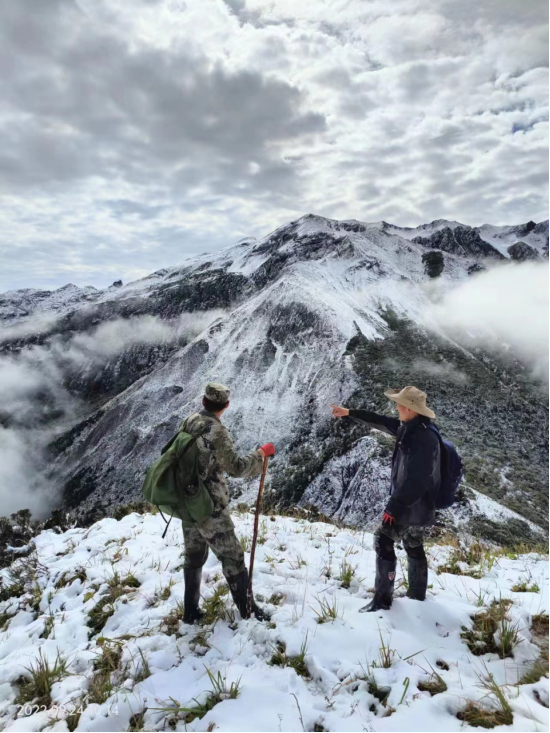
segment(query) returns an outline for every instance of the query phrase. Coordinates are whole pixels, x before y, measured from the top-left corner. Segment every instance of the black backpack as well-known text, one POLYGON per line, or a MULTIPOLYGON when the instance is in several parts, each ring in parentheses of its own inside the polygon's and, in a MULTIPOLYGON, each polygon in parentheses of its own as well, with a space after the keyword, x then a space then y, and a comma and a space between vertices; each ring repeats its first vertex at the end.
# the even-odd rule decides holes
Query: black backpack
POLYGON ((463 462, 453 443, 444 439, 441 435, 438 429, 434 424, 430 424, 428 428, 433 430, 439 438, 441 454, 441 480, 439 490, 435 496, 435 505, 436 509, 446 509, 452 506, 456 500, 456 493, 463 476, 463 462))

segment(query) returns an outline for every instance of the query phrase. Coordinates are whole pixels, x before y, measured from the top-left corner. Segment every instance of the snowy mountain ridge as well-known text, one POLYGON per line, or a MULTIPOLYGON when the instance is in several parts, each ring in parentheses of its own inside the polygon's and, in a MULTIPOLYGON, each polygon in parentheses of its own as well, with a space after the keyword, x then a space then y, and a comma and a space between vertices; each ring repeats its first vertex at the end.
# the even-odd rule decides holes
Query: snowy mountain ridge
MULTIPOLYGON (((297 237, 320 232, 331 233, 349 230, 367 233, 378 231, 397 236, 410 241, 416 237, 428 237, 447 228, 452 230, 459 228, 478 233, 481 239, 494 247, 505 257, 509 257, 508 248, 521 240, 535 248, 539 255, 548 254, 548 221, 538 223, 530 222, 522 225, 508 226, 493 226, 486 223, 480 227, 471 227, 458 222, 441 219, 413 228, 396 226, 386 222, 366 223, 355 220, 338 221, 315 215, 307 215, 298 220, 297 237)), ((43 291, 32 289, 8 291, 0 295, 0 317, 6 326, 37 311, 61 311, 80 301, 110 300, 127 297, 131 294, 145 294, 160 281, 166 282, 182 274, 181 266, 164 269, 142 279, 119 287, 112 286, 104 291, 89 286, 81 288, 70 284, 53 291, 43 291)), ((239 253, 246 247, 246 254, 240 257, 240 264, 235 264, 231 271, 247 274, 246 262, 250 257, 249 250, 261 250, 262 244, 281 231, 287 229, 289 225, 285 225, 261 240, 245 237, 236 244, 219 252, 204 254, 188 259, 185 270, 188 274, 214 259, 220 264, 236 257, 239 263, 239 253)))
MULTIPOLYGON (((388 445, 380 434, 365 442, 363 455, 352 448, 365 431, 331 420, 329 405, 335 402, 384 411, 389 408, 382 392, 390 385, 417 384, 427 391, 445 434, 456 441, 469 464, 468 484, 538 525, 545 496, 546 413, 537 388, 528 378, 528 370, 506 349, 498 356, 449 337, 430 319, 433 291, 467 279, 502 256, 477 234, 470 237, 457 222, 436 221, 404 238, 386 223, 368 224, 307 216, 279 228, 260 240, 246 240, 219 252, 204 254, 138 281, 98 292, 83 289, 81 302, 73 286, 46 296, 20 291, 0 297, 0 312, 5 326, 0 345, 0 368, 28 377, 28 392, 21 397, 8 392, 0 421, 19 441, 49 439, 31 489, 47 480, 54 500, 91 521, 139 494, 144 472, 184 416, 198 408, 205 382, 213 380, 232 385, 231 407, 225 418, 239 449, 249 450, 270 439, 278 445, 267 496, 273 504, 313 503, 322 511, 334 509, 331 497, 347 495, 350 482, 357 486, 355 502, 340 501, 339 519, 346 520, 345 507, 368 528, 376 521, 375 510, 387 492, 388 445), (365 462, 373 469, 361 474, 365 462)), ((245 482, 234 481, 234 493, 248 490, 245 482)), ((497 531, 487 521, 478 531, 497 531)), ((524 522, 522 532, 531 533, 531 525, 524 522)))

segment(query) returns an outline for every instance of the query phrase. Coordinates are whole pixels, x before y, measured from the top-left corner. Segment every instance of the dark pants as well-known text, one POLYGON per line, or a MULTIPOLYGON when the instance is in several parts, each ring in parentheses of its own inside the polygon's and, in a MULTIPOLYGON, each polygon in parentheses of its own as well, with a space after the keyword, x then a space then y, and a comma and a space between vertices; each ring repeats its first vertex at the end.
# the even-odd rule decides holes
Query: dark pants
POLYGON ((395 541, 402 541, 405 550, 409 558, 426 561, 426 557, 423 545, 423 528, 415 526, 406 526, 382 524, 375 530, 375 550, 378 555, 385 560, 392 562, 396 561, 394 546, 395 541))

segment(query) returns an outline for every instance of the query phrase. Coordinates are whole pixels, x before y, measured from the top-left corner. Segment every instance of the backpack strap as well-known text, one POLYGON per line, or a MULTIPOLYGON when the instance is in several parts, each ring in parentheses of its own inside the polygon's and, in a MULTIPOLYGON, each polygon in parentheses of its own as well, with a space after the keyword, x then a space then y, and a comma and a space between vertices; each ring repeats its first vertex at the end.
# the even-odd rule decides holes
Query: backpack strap
POLYGON ((179 431, 177 431, 165 446, 161 449, 161 455, 168 451, 175 441, 179 433, 179 431))
POLYGON ((173 515, 171 515, 169 520, 167 521, 164 515, 160 509, 160 506, 157 505, 157 508, 160 514, 166 525, 164 531, 162 535, 162 539, 164 539, 167 533, 168 529, 173 517, 173 515))

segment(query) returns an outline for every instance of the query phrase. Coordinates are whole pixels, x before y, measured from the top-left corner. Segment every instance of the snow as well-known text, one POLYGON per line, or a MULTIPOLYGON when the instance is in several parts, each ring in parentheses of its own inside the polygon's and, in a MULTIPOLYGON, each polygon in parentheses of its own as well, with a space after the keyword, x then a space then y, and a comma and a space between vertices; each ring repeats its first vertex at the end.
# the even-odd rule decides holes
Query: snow
POLYGON ((432 222, 415 227, 400 227, 389 224, 387 228, 388 231, 405 239, 411 240, 417 236, 428 237, 436 232, 446 228, 454 229, 457 227, 461 227, 468 226, 456 221, 450 221, 442 219, 439 219, 432 222))
POLYGON ((517 231, 519 227, 511 226, 497 226, 485 224, 478 228, 479 236, 490 244, 505 256, 509 258, 508 248, 517 242, 522 241, 532 246, 542 255, 543 249, 547 246, 548 228, 546 225, 546 232, 542 233, 532 230, 526 234, 522 234, 517 231))
MULTIPOLYGON (((250 237, 243 238, 236 244, 221 250, 187 258, 182 264, 161 270, 139 280, 103 290, 98 290, 91 286, 80 287, 70 284, 53 291, 25 289, 0 293, 0 320, 7 325, 27 321, 33 314, 56 318, 87 302, 93 303, 124 299, 130 297, 148 297, 157 286, 175 281, 202 268, 207 270, 225 268, 230 272, 252 275, 268 258, 268 254, 260 255, 256 252, 273 237, 285 232, 292 225, 296 225, 295 238, 323 233, 341 239, 363 244, 362 250, 379 257, 392 239, 390 250, 402 249, 416 236, 428 237, 441 229, 468 226, 456 221, 441 219, 415 227, 401 227, 384 222, 362 222, 355 220, 340 221, 316 215, 306 215, 294 222, 284 225, 260 240, 250 237), (360 228, 360 232, 347 231, 351 226, 360 228)), ((495 226, 486 224, 473 230, 508 258, 508 247, 521 239, 541 252, 547 244, 547 222, 541 222, 535 229, 523 236, 518 235, 521 226, 495 226)), ((281 245, 278 251, 282 253, 292 247, 293 241, 281 245)), ((391 255, 387 265, 396 264, 391 255)), ((461 258, 463 266, 472 263, 461 258)))
MULTIPOLYGON (((453 549, 436 545, 429 548, 429 592, 424 604, 403 597, 403 551, 398 549, 397 594, 391 610, 372 614, 360 613, 374 580, 375 557, 372 534, 288 517, 261 517, 254 578, 255 595, 273 613, 271 624, 240 620, 229 599, 236 618, 205 627, 181 625, 171 636, 161 622, 183 598, 181 529, 173 523, 164 541, 159 516, 132 514, 121 520, 105 519, 86 529, 76 528, 60 535, 48 530, 35 538, 42 600, 38 613, 22 608, 0 635, 0 725, 5 730, 67 730, 64 719, 73 704, 83 708, 76 731, 127 731, 132 716, 144 712, 144 730, 166 730, 178 707, 194 707, 212 687, 207 672, 221 674, 227 688, 238 681, 240 692, 236 699, 222 699, 202 718, 186 723, 180 714, 175 730, 264 731, 314 730, 314 725, 330 731, 449 731, 470 728, 455 717, 469 699, 490 705, 478 677, 490 672, 501 686, 515 714, 511 731, 547 730, 548 710, 536 699, 548 700, 548 679, 529 685, 515 686, 539 652, 529 633, 532 615, 548 611, 548 563, 536 554, 498 558, 480 579, 435 572, 453 549), (487 605, 494 599, 511 598, 510 617, 519 630, 520 640, 511 657, 503 660, 495 655, 473 656, 461 638, 461 626, 469 627, 481 592, 487 605), (40 654, 52 662, 59 653, 67 659, 69 675, 54 684, 52 691, 53 708, 32 714, 14 703, 18 679, 40 654), (86 693, 105 639, 119 642, 122 652, 119 671, 114 675, 114 692, 101 704, 86 704, 86 693), (98 636, 89 639, 88 614, 102 596, 115 572, 122 576, 132 572, 141 586, 128 590, 115 602, 115 611, 98 636), (309 679, 299 676, 294 669, 269 664, 278 643, 285 643, 287 656, 297 655, 305 642, 309 679), (447 691, 431 697, 417 687, 434 667, 447 684, 447 691), (337 619, 321 624, 316 621, 321 601, 337 605, 337 619), (391 687, 385 706, 368 690, 367 673, 381 686, 391 687), (539 593, 513 593, 511 586, 526 576, 541 589, 539 593), (357 568, 348 590, 337 580, 344 560, 357 568), (382 641, 393 651, 391 667, 376 666, 382 641), (84 567, 86 580, 77 579, 64 587, 58 583, 63 573, 71 574, 84 567), (135 680, 145 662, 151 674, 140 681, 135 680), (42 636, 47 618, 54 618, 49 637, 42 636), (277 606, 266 602, 277 594, 284 600, 277 606), (159 599, 159 590, 170 587, 170 596, 159 599), (435 667, 442 659, 450 669, 435 667)), ((210 554, 203 573, 202 595, 207 598, 224 582, 219 562, 210 554)), ((234 514, 237 535, 251 537, 253 518, 251 514, 234 514)), ((0 612, 13 607, 12 599, 0 605, 0 612)))

